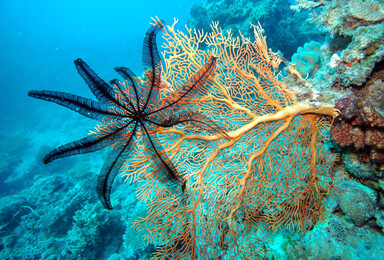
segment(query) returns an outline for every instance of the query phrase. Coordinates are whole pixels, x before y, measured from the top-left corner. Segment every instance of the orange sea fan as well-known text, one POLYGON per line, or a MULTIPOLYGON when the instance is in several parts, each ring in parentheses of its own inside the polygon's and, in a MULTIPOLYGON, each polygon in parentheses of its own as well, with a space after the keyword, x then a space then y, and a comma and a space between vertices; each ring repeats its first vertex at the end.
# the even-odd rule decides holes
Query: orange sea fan
POLYGON ((140 152, 140 147, 135 148, 133 160, 127 162, 123 174, 129 180, 140 181, 139 198, 148 203, 148 216, 136 222, 135 226, 148 232, 147 239, 160 246, 156 256, 163 259, 231 259, 237 256, 258 255, 263 256, 266 250, 262 243, 266 240, 265 232, 284 225, 304 232, 321 220, 325 211, 324 201, 331 193, 333 178, 330 171, 333 157, 322 145, 329 127, 327 117, 334 118, 339 112, 331 106, 296 102, 295 97, 278 78, 277 69, 281 59, 269 49, 261 27, 253 25, 255 42, 243 36, 233 37, 230 32, 223 32, 216 23, 212 23, 212 32, 206 33, 186 28, 186 33, 175 30, 175 24, 162 28, 164 40, 163 49, 164 67, 162 79, 172 86, 178 86, 202 67, 212 55, 217 59, 216 67, 201 91, 189 103, 195 110, 206 114, 228 134, 223 136, 180 125, 165 129, 159 128, 155 130, 167 154, 186 180, 185 193, 174 193, 159 181, 155 168, 151 166, 151 161, 140 152))

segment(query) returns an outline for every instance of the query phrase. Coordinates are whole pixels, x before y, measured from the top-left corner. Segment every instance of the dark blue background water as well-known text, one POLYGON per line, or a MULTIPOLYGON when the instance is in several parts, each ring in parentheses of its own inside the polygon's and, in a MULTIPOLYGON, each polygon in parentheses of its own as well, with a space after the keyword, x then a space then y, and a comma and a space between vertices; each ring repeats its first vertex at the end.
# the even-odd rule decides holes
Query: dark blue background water
POLYGON ((28 118, 36 122, 33 113, 37 108, 62 109, 61 107, 27 97, 27 91, 31 89, 51 89, 74 93, 88 97, 92 97, 90 91, 78 75, 72 61, 81 56, 101 77, 107 81, 118 76, 112 69, 117 66, 128 66, 138 75, 142 74, 141 56, 143 36, 150 25, 151 17, 157 16, 171 25, 174 17, 179 18, 179 28, 183 29, 189 15, 189 7, 199 0, 189 0, 185 1, 173 0, 169 1, 79 0, 58 1, 54 0, 25 1, 17 0, 0 0, 0 7, 0 119, 0 123, 3 133, 10 132, 15 127, 29 126, 28 118))

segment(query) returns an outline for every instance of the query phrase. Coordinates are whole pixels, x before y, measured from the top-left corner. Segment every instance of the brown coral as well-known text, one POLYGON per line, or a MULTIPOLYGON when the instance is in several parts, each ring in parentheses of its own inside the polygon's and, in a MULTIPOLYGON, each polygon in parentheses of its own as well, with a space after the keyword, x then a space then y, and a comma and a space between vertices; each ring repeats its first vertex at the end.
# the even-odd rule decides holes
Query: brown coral
POLYGON ((334 141, 341 146, 352 146, 357 149, 357 153, 361 155, 364 154, 369 155, 371 161, 375 163, 384 164, 384 133, 383 129, 384 123, 384 74, 381 70, 372 74, 372 78, 366 82, 363 88, 359 90, 355 90, 353 96, 349 96, 340 100, 336 103, 336 107, 341 111, 342 116, 336 124, 331 129, 331 134, 334 141))
POLYGON ((363 148, 365 143, 364 138, 364 134, 360 129, 359 131, 357 127, 355 130, 352 125, 345 122, 341 122, 340 124, 336 124, 335 127, 331 127, 331 133, 333 140, 337 143, 342 146, 348 146, 353 145, 357 148, 363 148))

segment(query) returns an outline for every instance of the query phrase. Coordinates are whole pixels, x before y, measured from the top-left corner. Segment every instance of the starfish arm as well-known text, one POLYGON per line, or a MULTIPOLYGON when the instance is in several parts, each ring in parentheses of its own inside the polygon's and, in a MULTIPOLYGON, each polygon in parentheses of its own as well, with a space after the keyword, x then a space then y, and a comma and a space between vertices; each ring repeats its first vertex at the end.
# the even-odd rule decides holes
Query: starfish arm
POLYGON ((81 76, 97 99, 101 102, 106 103, 111 102, 116 106, 121 107, 121 105, 116 98, 116 94, 113 88, 97 75, 83 60, 79 58, 74 61, 74 63, 80 76, 81 76))
POLYGON ((123 133, 127 128, 133 121, 133 120, 124 125, 119 127, 112 128, 106 133, 102 135, 96 135, 94 134, 76 141, 65 144, 56 148, 47 154, 43 159, 43 163, 47 164, 57 159, 74 155, 87 153, 99 150, 106 147, 112 143, 114 139, 119 139, 123 133))
POLYGON ((85 116, 100 121, 104 121, 109 118, 119 118, 125 115, 119 114, 109 110, 107 105, 104 103, 97 102, 93 100, 85 98, 75 95, 69 93, 53 91, 44 90, 40 91, 33 90, 28 92, 28 96, 47 101, 53 102, 68 108, 85 116))
POLYGON ((216 57, 211 56, 207 63, 198 71, 184 84, 179 89, 160 101, 157 105, 158 109, 153 109, 149 114, 157 113, 159 111, 168 109, 170 112, 174 113, 178 111, 183 107, 185 107, 193 97, 201 88, 211 74, 215 66, 216 62, 216 57))
POLYGON ((142 61, 144 66, 147 70, 150 76, 148 77, 149 81, 147 86, 141 87, 142 95, 145 99, 145 102, 142 110, 145 110, 149 103, 157 103, 158 92, 161 79, 161 60, 158 51, 156 43, 156 36, 157 32, 161 30, 165 26, 162 22, 155 25, 148 29, 144 38, 143 45, 143 50, 142 61))
POLYGON ((98 197, 101 202, 106 209, 112 209, 112 205, 110 200, 110 196, 113 182, 121 167, 124 162, 129 155, 132 145, 133 145, 137 127, 137 122, 133 129, 130 133, 127 139, 127 142, 123 145, 118 146, 117 149, 112 149, 107 158, 98 176, 96 189, 97 191, 98 197))
POLYGON ((169 158, 155 134, 150 134, 146 128, 147 127, 143 123, 142 126, 146 135, 146 143, 147 151, 152 154, 152 158, 154 163, 157 167, 157 171, 159 172, 160 181, 169 181, 172 183, 180 183, 181 179, 177 170, 169 158))
POLYGON ((117 67, 116 66, 115 71, 126 80, 128 84, 128 90, 130 95, 133 89, 135 100, 136 101, 134 105, 136 111, 139 110, 139 104, 143 99, 140 92, 139 93, 138 87, 136 83, 137 79, 136 75, 128 68, 124 67, 117 67))
POLYGON ((112 85, 118 90, 119 96, 118 100, 121 105, 121 107, 123 107, 126 109, 123 111, 131 116, 137 112, 137 108, 134 105, 138 103, 135 101, 133 101, 132 96, 127 93, 126 89, 123 89, 120 87, 125 86, 117 79, 112 79, 110 82, 111 86, 112 85))

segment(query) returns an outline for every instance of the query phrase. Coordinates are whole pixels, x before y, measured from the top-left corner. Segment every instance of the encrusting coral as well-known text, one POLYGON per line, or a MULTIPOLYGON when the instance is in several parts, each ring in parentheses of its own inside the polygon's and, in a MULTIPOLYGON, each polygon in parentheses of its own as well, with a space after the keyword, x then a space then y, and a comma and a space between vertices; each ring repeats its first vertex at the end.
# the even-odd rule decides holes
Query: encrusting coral
POLYGON ((328 44, 324 45, 324 49, 329 51, 329 57, 324 57, 324 64, 330 63, 332 54, 336 54, 339 61, 331 67, 323 66, 319 70, 315 84, 328 88, 332 86, 339 85, 346 87, 355 85, 359 86, 363 85, 371 73, 375 65, 384 59, 384 5, 383 1, 375 0, 331 0, 321 0, 315 1, 297 0, 297 5, 290 7, 296 11, 312 9, 309 21, 317 26, 323 31, 331 34, 331 38, 328 44), (340 42, 344 42, 341 46, 337 46, 340 42))
MULTIPOLYGON (((211 74, 203 88, 190 102, 190 106, 200 113, 208 114, 218 126, 225 130, 227 135, 214 134, 189 127, 178 125, 168 128, 159 127, 154 130, 170 159, 186 181, 184 192, 172 190, 163 182, 150 157, 143 153, 139 137, 138 144, 133 149, 131 159, 122 166, 122 176, 126 181, 140 182, 139 198, 148 204, 148 216, 135 222, 135 227, 148 232, 147 239, 160 246, 156 254, 157 258, 178 259, 230 259, 237 255, 262 255, 266 253, 262 243, 266 238, 264 232, 284 226, 305 232, 321 220, 325 212, 325 201, 332 193, 335 178, 330 171, 334 157, 325 148, 322 143, 329 128, 329 122, 339 114, 333 106, 296 100, 295 93, 287 89, 286 85, 279 80, 276 71, 281 59, 268 48, 260 26, 252 26, 256 40, 252 41, 244 36, 236 37, 228 36, 214 23, 209 34, 187 28, 187 33, 176 30, 173 25, 162 28, 164 40, 163 48, 164 66, 163 79, 167 85, 177 86, 205 64, 209 57, 214 56, 217 60, 215 71, 211 74), (202 44, 209 46, 205 51, 199 48, 202 44)), ((165 97, 172 92, 171 88, 161 90, 165 97)), ((155 19, 155 24, 161 23, 155 19)))
POLYGON ((379 0, 317 0, 313 1, 301 0, 296 0, 297 4, 290 7, 292 9, 298 11, 318 8, 322 7, 325 11, 312 15, 313 22, 320 24, 325 27, 334 34, 353 35, 356 29, 361 26, 365 26, 384 21, 384 9, 383 2, 379 0))
MULTIPOLYGON (((336 100, 335 105, 342 113, 330 131, 334 141, 339 145, 343 155, 345 167, 356 177, 373 178, 375 183, 382 172, 384 165, 384 134, 382 129, 384 124, 383 99, 383 86, 384 32, 384 2, 377 0, 355 0, 351 1, 343 0, 313 1, 297 0, 297 5, 291 7, 296 10, 312 9, 310 21, 318 26, 323 30, 330 33, 331 37, 321 48, 323 62, 314 79, 303 83, 310 84, 322 94, 334 90, 331 95, 336 100), (360 167, 354 167, 359 163, 360 167)), ((295 74, 289 78, 298 82, 303 81, 295 74)), ((290 74, 294 74, 292 71, 287 70, 290 74)))
POLYGON ((384 112, 383 108, 384 100, 384 70, 377 65, 378 69, 372 73, 370 80, 365 83, 361 89, 354 89, 353 93, 337 101, 335 106, 341 111, 341 115, 333 126, 330 132, 333 140, 341 146, 346 147, 350 146, 354 148, 350 152, 356 154, 357 159, 366 164, 372 164, 378 174, 382 171, 384 164, 384 112))

